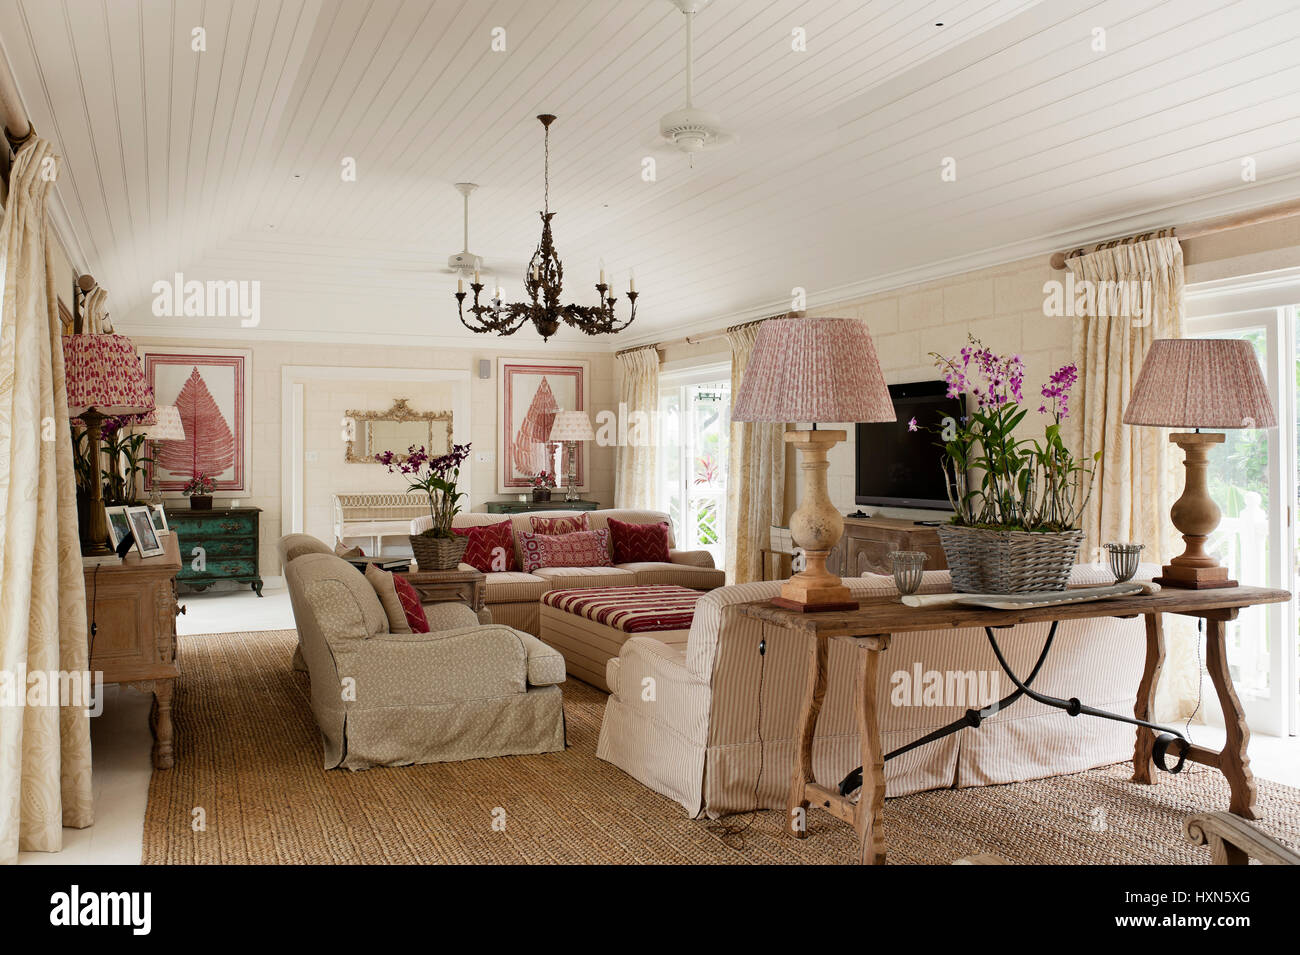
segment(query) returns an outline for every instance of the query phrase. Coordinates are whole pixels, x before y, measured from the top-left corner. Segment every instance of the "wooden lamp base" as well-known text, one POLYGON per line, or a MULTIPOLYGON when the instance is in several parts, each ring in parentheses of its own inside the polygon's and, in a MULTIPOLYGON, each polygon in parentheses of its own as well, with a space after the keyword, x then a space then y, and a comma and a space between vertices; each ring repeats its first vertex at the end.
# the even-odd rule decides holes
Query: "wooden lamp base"
POLYGON ((1188 589, 1208 589, 1236 587, 1238 582, 1228 578, 1228 571, 1204 550, 1205 542, 1219 523, 1221 512, 1208 493, 1207 475, 1209 446, 1225 442, 1225 436, 1222 432, 1171 433, 1168 439, 1184 449, 1186 475, 1184 492, 1171 509, 1171 521, 1183 536, 1185 551, 1163 566, 1162 574, 1153 580, 1161 586, 1188 589))
POLYGON ((795 446, 801 456, 799 466, 804 475, 804 493, 799 508, 791 515, 790 527, 792 543, 804 553, 805 568, 783 584, 780 596, 772 600, 773 605, 792 611, 806 613, 858 609, 858 604, 840 578, 826 570, 827 556, 843 534, 843 518, 831 501, 827 490, 828 450, 848 437, 845 431, 810 430, 785 432, 784 441, 795 446))

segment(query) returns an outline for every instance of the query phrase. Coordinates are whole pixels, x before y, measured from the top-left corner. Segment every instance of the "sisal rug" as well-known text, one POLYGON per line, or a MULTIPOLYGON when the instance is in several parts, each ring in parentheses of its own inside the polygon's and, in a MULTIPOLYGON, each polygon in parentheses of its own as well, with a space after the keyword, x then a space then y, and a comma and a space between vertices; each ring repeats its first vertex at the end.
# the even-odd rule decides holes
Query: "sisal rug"
MULTIPOLYGON (((320 740, 309 709, 307 676, 291 670, 294 631, 180 637, 181 673, 175 698, 175 768, 152 773, 141 859, 146 864, 359 863, 843 864, 857 856, 851 828, 821 812, 811 813, 809 837, 799 842, 784 835, 782 812, 771 811, 728 819, 729 827, 753 821, 739 836, 708 820, 687 818, 684 809, 594 756, 606 694, 572 679, 563 686, 569 749, 560 753, 351 772, 322 769, 320 740), (492 825, 503 809, 504 830, 492 825)), ((890 863, 948 864, 965 855, 986 852, 1020 863, 1071 864, 1146 863, 1208 863, 1208 850, 1184 842, 1180 820, 1193 812, 1227 806, 1227 788, 1218 774, 1197 765, 1155 787, 1133 786, 1126 763, 1087 772, 1018 784, 931 792, 887 800, 883 816, 890 863)), ((1300 790, 1260 780, 1258 802, 1264 831, 1300 847, 1300 790)))

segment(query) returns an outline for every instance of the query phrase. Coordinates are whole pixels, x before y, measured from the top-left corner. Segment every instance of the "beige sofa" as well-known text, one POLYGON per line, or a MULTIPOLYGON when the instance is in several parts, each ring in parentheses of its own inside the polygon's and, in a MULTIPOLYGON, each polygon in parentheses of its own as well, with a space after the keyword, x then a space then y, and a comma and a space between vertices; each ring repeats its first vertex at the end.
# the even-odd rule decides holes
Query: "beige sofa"
POLYGON ((482 625, 469 607, 452 602, 432 605, 431 633, 393 634, 375 590, 359 571, 333 554, 309 553, 291 559, 284 570, 310 680, 310 703, 323 738, 325 768, 359 769, 564 750, 565 738, 560 684, 565 680, 564 657, 532 636, 497 624, 482 625))
MULTIPOLYGON (((803 642, 789 631, 738 615, 737 605, 778 595, 780 582, 759 582, 721 588, 701 597, 686 643, 671 645, 647 636, 632 637, 607 665, 608 698, 596 754, 696 814, 716 816, 755 808, 755 788, 760 809, 784 809, 793 765, 796 722, 803 691, 806 656, 803 642), (654 700, 642 698, 645 679, 654 680, 654 700), (757 648, 766 635, 765 657, 757 648)), ((1012 782, 1080 771, 1132 757, 1135 730, 1129 725, 1067 714, 1023 698, 975 728, 968 728, 890 760, 885 769, 888 796, 931 789, 1012 782)), ((1131 715, 1146 650, 1143 620, 1104 619, 1063 623, 1035 689, 1131 715)), ((882 740, 886 753, 961 717, 968 706, 893 705, 894 674, 933 670, 985 674, 1003 696, 1013 685, 1000 670, 981 628, 896 634, 882 662, 880 684, 882 740)), ((815 777, 824 784, 836 784, 861 761, 853 707, 853 650, 845 641, 831 644, 829 685, 813 748, 815 777)), ((1018 675, 1028 673, 1041 648, 1048 626, 1044 623, 999 632, 999 642, 1018 675)), ((870 576, 844 580, 857 599, 896 594, 891 577, 870 576)), ((1100 567, 1075 567, 1072 584, 1112 584, 1114 580, 1100 567)), ((947 571, 925 573, 924 592, 950 591, 947 571)), ((1142 564, 1138 578, 1149 579, 1159 568, 1142 564)))
MULTIPOLYGON (((531 517, 565 517, 586 513, 591 529, 607 529, 609 517, 630 523, 669 523, 670 562, 624 563, 609 567, 579 568, 538 568, 533 572, 491 572, 486 574, 486 606, 492 613, 493 620, 535 635, 540 633, 540 597, 549 590, 660 584, 672 584, 702 591, 711 590, 725 585, 725 572, 715 568, 710 552, 677 550, 669 516, 657 511, 625 509, 607 509, 586 512, 559 510, 508 515, 468 512, 455 515, 452 526, 465 527, 495 524, 510 519, 515 533, 532 531, 531 517)), ((431 526, 431 518, 426 516, 412 521, 411 534, 419 534, 431 526)), ((515 537, 516 567, 523 567, 522 553, 515 537)))

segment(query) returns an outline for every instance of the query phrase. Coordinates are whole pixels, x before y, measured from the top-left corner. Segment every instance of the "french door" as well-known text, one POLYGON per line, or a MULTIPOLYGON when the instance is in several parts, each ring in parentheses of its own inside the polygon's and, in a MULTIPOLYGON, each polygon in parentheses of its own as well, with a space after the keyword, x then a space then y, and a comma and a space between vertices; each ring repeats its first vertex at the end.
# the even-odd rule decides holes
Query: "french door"
MULTIPOLYGON (((1244 339, 1253 346, 1273 400, 1279 427, 1270 429, 1227 430, 1225 443, 1211 451, 1210 491, 1223 516, 1207 547, 1229 570, 1230 577, 1243 583, 1297 590, 1297 545, 1295 511, 1297 496, 1297 385, 1300 381, 1300 344, 1297 340, 1297 307, 1288 306, 1248 310, 1190 321, 1188 337, 1244 339)), ((1294 601, 1247 608, 1227 626, 1228 658, 1233 679, 1253 731, 1275 735, 1295 734, 1297 706, 1297 613, 1294 601)), ((1222 716, 1211 706, 1206 706, 1206 721, 1221 723, 1222 716)))
POLYGON ((723 363, 661 374, 658 423, 659 439, 657 494, 660 509, 671 514, 679 548, 709 550, 717 567, 725 566, 727 469, 729 448, 730 375, 729 364, 723 363))

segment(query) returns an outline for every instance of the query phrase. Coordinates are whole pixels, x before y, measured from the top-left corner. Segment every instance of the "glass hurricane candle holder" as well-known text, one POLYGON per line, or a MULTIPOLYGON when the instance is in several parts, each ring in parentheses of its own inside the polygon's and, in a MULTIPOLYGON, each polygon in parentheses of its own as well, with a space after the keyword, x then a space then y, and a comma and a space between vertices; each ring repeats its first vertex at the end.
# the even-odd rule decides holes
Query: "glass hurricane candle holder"
POLYGON ((1144 545, 1135 543, 1112 542, 1104 545, 1107 554, 1109 567, 1118 584, 1133 578, 1137 570, 1141 551, 1144 549, 1144 545))
POLYGON ((927 559, 927 553, 916 551, 894 551, 889 554, 895 583, 900 595, 910 595, 918 589, 921 583, 924 566, 927 559))

